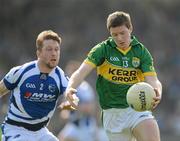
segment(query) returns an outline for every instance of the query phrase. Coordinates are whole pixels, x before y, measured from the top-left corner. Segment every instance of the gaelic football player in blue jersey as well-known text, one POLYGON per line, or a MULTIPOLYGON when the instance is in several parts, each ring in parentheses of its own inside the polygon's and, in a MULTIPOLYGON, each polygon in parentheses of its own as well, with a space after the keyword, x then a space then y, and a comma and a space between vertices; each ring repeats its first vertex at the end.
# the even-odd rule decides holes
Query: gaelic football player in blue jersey
POLYGON ((67 84, 67 80, 62 69, 57 66, 59 62, 60 52, 61 39, 58 34, 50 30, 48 30, 40 33, 37 38, 36 42, 37 50, 37 60, 30 62, 23 64, 25 65, 15 67, 10 70, 0 82, 0 96, 7 94, 10 90, 11 94, 8 113, 2 126, 2 140, 5 141, 59 141, 46 127, 54 112, 57 102, 58 97, 62 94, 66 88, 67 84))

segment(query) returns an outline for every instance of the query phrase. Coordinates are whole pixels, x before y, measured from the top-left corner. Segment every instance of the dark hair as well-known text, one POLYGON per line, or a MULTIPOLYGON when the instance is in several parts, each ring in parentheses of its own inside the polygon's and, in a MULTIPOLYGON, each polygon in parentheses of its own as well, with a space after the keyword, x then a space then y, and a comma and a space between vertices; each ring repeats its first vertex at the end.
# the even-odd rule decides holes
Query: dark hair
POLYGON ((37 50, 40 50, 43 46, 42 45, 44 40, 46 40, 51 39, 57 41, 60 45, 61 43, 61 37, 56 33, 51 30, 45 30, 47 31, 42 31, 38 36, 36 40, 36 44, 37 50))
POLYGON ((117 11, 113 13, 108 16, 107 21, 107 28, 109 31, 111 27, 115 27, 125 25, 128 29, 132 28, 132 26, 131 19, 129 14, 122 11, 117 11))

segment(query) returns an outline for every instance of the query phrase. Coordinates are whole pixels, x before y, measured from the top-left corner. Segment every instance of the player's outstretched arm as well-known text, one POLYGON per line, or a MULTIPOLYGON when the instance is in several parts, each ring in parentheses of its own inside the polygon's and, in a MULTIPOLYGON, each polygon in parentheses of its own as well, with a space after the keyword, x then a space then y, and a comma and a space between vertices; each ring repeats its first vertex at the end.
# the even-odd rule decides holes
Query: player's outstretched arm
POLYGON ((152 103, 153 107, 154 110, 160 102, 162 97, 162 85, 160 81, 158 80, 157 76, 146 76, 145 79, 145 81, 151 85, 154 89, 156 93, 156 97, 154 97, 154 102, 152 103))
POLYGON ((77 93, 76 89, 82 82, 90 73, 94 68, 94 67, 89 64, 86 64, 84 61, 79 68, 79 69, 75 71, 72 75, 69 80, 68 86, 66 90, 65 95, 66 98, 69 102, 74 108, 77 108, 77 104, 76 102, 77 100, 75 94, 77 93))
POLYGON ((0 97, 8 93, 9 91, 6 87, 2 79, 0 82, 0 97))

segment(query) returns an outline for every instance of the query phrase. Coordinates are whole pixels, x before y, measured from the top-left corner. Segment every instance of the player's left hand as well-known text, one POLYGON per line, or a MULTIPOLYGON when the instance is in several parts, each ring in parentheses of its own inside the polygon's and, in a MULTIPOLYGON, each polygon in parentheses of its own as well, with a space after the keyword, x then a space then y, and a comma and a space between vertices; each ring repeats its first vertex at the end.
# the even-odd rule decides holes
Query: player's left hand
POLYGON ((161 100, 161 95, 158 90, 159 89, 154 89, 155 93, 156 93, 156 97, 153 98, 152 106, 152 110, 153 110, 157 107, 161 100))
POLYGON ((79 98, 76 96, 77 90, 73 88, 70 88, 66 90, 65 95, 66 100, 70 103, 73 108, 77 109, 78 107, 79 98))

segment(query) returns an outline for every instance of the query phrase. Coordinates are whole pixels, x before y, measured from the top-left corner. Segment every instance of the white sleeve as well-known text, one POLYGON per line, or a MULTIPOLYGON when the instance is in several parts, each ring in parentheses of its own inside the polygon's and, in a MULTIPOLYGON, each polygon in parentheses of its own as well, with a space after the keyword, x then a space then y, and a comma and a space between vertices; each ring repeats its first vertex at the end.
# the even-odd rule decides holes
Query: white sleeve
POLYGON ((20 75, 19 71, 20 67, 20 66, 16 67, 15 67, 10 70, 5 76, 3 79, 4 83, 7 88, 7 89, 11 90, 15 88, 17 85, 16 83, 20 75))

